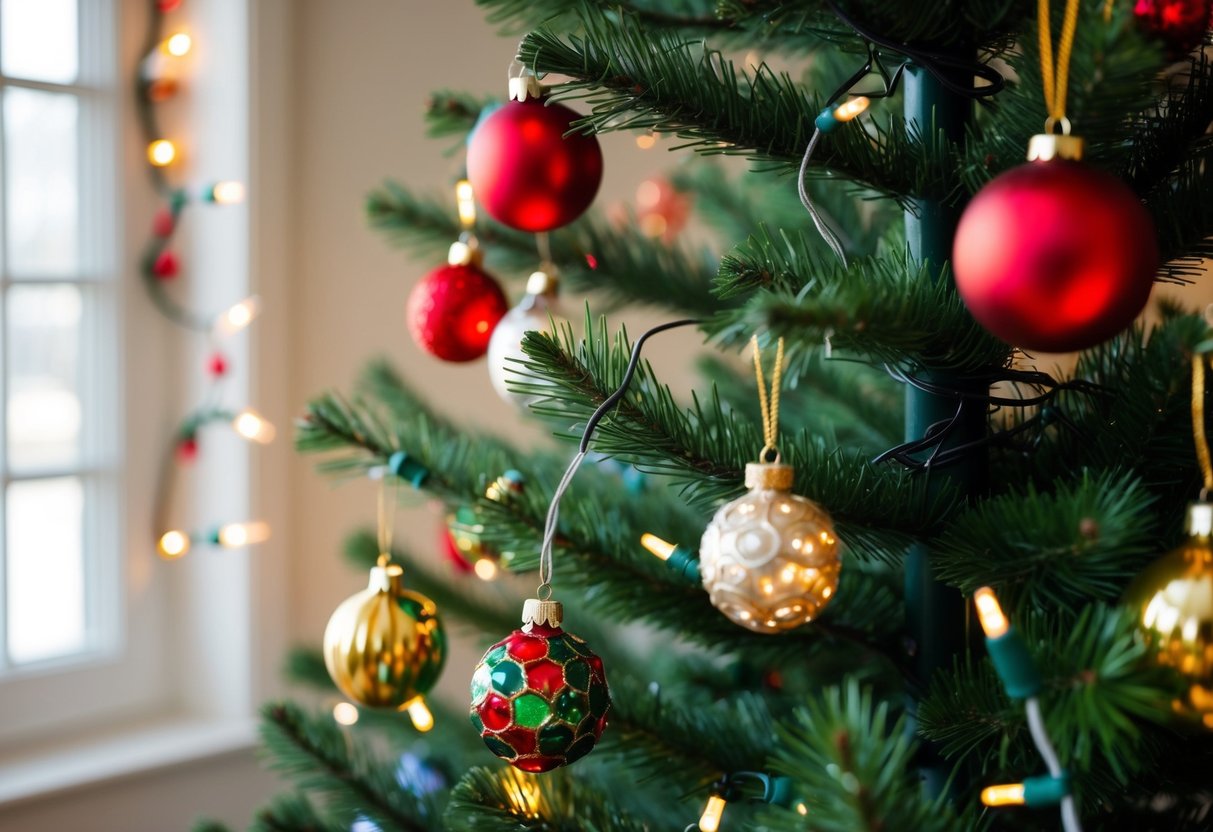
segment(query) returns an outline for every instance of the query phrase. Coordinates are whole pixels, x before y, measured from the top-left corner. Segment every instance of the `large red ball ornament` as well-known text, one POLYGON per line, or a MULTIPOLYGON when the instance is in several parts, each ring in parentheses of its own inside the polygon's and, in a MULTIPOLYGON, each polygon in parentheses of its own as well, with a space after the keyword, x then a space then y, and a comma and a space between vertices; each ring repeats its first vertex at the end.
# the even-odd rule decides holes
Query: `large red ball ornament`
POLYGON ((1199 44, 1210 27, 1213 14, 1213 0, 1136 0, 1133 6, 1133 15, 1139 28, 1146 33, 1157 37, 1164 41, 1172 58, 1178 58, 1190 52, 1199 44))
POLYGON ((959 223, 953 246, 953 269, 958 290, 973 316, 989 331, 1016 347, 1051 352, 1069 352, 1093 347, 1127 327, 1146 304, 1159 258, 1153 223, 1138 198, 1120 180, 1079 161, 1056 159, 1032 162, 1007 171, 986 185, 969 204, 959 223))
POLYGON ((478 200, 492 217, 509 227, 528 232, 548 231, 570 223, 583 213, 593 201, 602 179, 603 159, 598 141, 593 135, 575 134, 565 135, 579 115, 569 108, 537 98, 529 98, 524 101, 510 101, 487 117, 476 129, 470 140, 467 156, 468 176, 478 200))
POLYGON ((509 308, 506 299, 498 283, 474 263, 460 265, 445 265, 430 272, 413 289, 408 300, 406 318, 409 331, 418 345, 437 357, 450 362, 465 362, 481 357, 486 352, 494 327, 509 308))

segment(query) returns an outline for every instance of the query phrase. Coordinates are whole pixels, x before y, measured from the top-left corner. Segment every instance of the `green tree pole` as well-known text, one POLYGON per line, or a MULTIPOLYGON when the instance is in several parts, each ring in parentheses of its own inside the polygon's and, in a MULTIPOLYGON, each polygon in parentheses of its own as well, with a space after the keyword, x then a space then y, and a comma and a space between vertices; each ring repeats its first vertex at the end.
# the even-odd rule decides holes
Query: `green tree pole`
MULTIPOLYGON (((905 563, 905 592, 909 648, 919 689, 910 696, 910 717, 915 713, 915 698, 924 694, 936 669, 950 666, 953 657, 965 648, 965 601, 959 592, 933 579, 929 549, 920 543, 909 550, 905 563)), ((961 142, 973 112, 973 99, 946 90, 932 74, 918 66, 910 66, 904 80, 904 114, 908 124, 927 137, 942 132, 949 141, 961 142)), ((917 199, 904 216, 909 251, 914 260, 930 262, 932 279, 951 279, 941 266, 950 259, 954 231, 964 206, 960 199, 948 204, 938 199, 917 199)), ((934 394, 906 385, 905 438, 910 441, 922 438, 930 425, 953 419, 960 404, 959 396, 934 394)), ((933 489, 950 482, 965 494, 982 492, 986 483, 986 458, 980 449, 941 469, 928 472, 933 489)), ((986 429, 985 405, 979 400, 968 399, 942 448, 952 447, 982 438, 986 429)), ((928 793, 939 794, 949 771, 927 746, 921 768, 928 793)), ((985 386, 938 373, 926 380, 960 394, 982 394, 985 386)), ((911 717, 907 724, 912 732, 916 721, 911 717)), ((971 83, 971 79, 957 78, 962 83, 971 83)))

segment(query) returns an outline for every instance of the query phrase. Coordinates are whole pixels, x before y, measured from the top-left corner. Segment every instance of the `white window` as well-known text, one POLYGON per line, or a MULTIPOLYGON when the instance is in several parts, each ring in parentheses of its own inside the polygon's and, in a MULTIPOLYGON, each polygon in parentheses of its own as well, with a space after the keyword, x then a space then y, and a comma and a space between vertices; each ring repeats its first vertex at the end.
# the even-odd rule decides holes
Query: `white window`
MULTIPOLYGON (((64 714, 47 714, 68 673, 87 667, 94 671, 121 652, 120 437, 117 403, 122 390, 117 361, 118 287, 117 101, 113 9, 109 0, 0 0, 0 484, 0 707, 0 739, 22 737, 64 714)), ((70 681, 78 696, 86 678, 70 681)))

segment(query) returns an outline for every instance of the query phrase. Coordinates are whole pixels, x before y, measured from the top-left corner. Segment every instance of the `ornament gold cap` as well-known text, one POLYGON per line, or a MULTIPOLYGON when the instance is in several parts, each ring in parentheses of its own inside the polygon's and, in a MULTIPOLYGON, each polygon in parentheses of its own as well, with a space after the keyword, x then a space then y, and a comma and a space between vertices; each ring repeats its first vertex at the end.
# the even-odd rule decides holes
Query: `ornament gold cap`
POLYGON ((532 598, 525 601, 522 615, 523 629, 528 630, 533 626, 561 627, 563 619, 563 606, 559 601, 545 600, 532 598))
POLYGON ((478 266, 482 263, 483 255, 475 237, 469 234, 465 234, 457 241, 452 244, 448 252, 448 265, 453 266, 478 266))
POLYGON ((509 100, 525 101, 529 98, 538 100, 545 96, 545 88, 539 79, 530 69, 524 68, 518 76, 509 78, 509 100))
POLYGON ((1081 137, 1063 134, 1044 133, 1035 135, 1031 138, 1028 148, 1027 157, 1028 161, 1047 161, 1056 159, 1077 161, 1083 159, 1084 141, 1081 137))
POLYGON ((1213 503, 1200 501, 1189 504, 1185 524, 1188 535, 1192 537, 1207 538, 1213 535, 1213 503))
POLYGON ((400 565, 394 563, 383 566, 371 567, 368 588, 379 592, 398 593, 404 590, 403 569, 400 565))
POLYGON ((526 292, 531 295, 553 296, 557 293, 559 281, 555 273, 542 270, 537 270, 529 276, 526 286, 526 292))
POLYGON ((794 470, 791 466, 774 463, 747 463, 745 471, 745 486, 752 490, 779 490, 786 491, 791 489, 794 479, 794 470))

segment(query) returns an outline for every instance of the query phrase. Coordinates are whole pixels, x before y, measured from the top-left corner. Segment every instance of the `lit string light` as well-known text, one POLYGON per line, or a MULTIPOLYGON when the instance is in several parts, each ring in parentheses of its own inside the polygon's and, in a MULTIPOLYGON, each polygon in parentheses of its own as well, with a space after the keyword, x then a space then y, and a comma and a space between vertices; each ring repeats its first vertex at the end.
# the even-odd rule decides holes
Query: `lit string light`
POLYGON ((1008 620, 992 589, 984 587, 975 591, 974 600, 990 657, 1008 695, 1014 700, 1024 702, 1030 734, 1047 768, 1047 775, 1028 778, 1021 783, 994 785, 983 790, 981 796, 983 803, 988 806, 1024 805, 1030 807, 1060 806, 1062 824, 1065 832, 1081 832, 1082 828, 1071 791, 1069 774, 1063 769, 1044 722, 1038 695, 1042 687, 1042 680, 1024 641, 1008 620))

